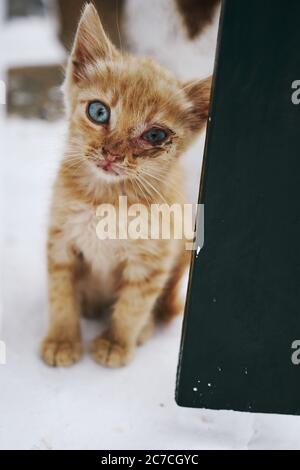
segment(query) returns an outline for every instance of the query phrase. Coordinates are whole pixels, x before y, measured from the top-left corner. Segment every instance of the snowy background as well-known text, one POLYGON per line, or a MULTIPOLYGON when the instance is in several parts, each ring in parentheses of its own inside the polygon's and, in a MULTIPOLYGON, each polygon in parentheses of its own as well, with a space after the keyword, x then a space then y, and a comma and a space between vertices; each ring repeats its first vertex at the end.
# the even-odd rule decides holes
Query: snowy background
MULTIPOLYGON (((1 317, 0 340, 5 340, 7 348, 7 364, 0 366, 0 449, 232 449, 300 449, 300 417, 269 416, 184 409, 178 407, 174 400, 175 380, 182 320, 178 318, 171 326, 156 333, 155 337, 139 350, 134 362, 124 369, 108 370, 97 365, 86 354, 80 363, 69 369, 51 369, 42 363, 38 354, 38 345, 45 331, 47 320, 45 252, 45 237, 50 189, 61 153, 65 130, 64 122, 49 123, 41 121, 28 121, 15 118, 6 119, 3 105, 0 109, 1 175, 1 301, 1 317)), ((55 25, 51 19, 32 18, 11 21, 0 25, 0 78, 5 79, 5 71, 9 65, 38 64, 63 61, 64 52, 56 38, 55 25)), ((203 147, 203 136, 196 150, 190 151, 189 161, 194 163, 188 181, 191 193, 196 194, 201 163, 198 149, 203 147)), ((203 75, 211 70, 214 52, 214 42, 206 35, 206 46, 200 56, 203 75)), ((86 345, 99 329, 98 323, 85 321, 83 327, 86 345)), ((136 9, 141 0, 130 0, 129 8, 136 9)), ((161 40, 169 33, 164 30, 161 40)), ((163 0, 154 0, 158 3, 167 3, 163 0)))

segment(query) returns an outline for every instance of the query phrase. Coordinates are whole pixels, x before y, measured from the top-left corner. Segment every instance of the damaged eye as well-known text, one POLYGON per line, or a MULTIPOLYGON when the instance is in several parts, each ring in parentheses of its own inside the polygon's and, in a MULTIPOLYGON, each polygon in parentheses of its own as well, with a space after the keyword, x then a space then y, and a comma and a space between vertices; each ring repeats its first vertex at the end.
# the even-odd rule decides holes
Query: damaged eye
POLYGON ((90 103, 89 102, 87 109, 87 114, 91 121, 97 124, 106 124, 109 122, 110 116, 110 110, 108 106, 107 106, 103 103, 99 101, 94 101, 90 103))
POLYGON ((157 128, 153 127, 142 134, 142 139, 152 144, 157 144, 161 143, 166 139, 168 135, 166 131, 160 128, 157 128))

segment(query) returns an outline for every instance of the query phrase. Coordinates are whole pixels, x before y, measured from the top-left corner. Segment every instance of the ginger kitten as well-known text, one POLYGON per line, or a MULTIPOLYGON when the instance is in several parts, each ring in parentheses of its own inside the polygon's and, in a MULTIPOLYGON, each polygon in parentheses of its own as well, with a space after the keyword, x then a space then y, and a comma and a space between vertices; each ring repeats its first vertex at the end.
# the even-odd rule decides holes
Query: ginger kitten
POLYGON ((95 8, 90 4, 85 7, 78 29, 72 53, 68 64, 65 85, 65 95, 69 124, 67 147, 55 182, 51 210, 48 244, 49 308, 49 329, 41 348, 42 357, 47 364, 54 366, 67 366, 79 360, 82 350, 80 328, 80 314, 98 314, 107 308, 111 309, 109 325, 106 331, 92 342, 91 352, 95 360, 105 366, 118 367, 126 364, 133 356, 137 345, 145 341, 151 334, 156 318, 169 319, 181 310, 177 289, 189 257, 183 240, 169 239, 133 239, 99 240, 96 231, 97 222, 96 209, 101 204, 111 203, 117 208, 120 194, 128 197, 128 206, 135 204, 184 203, 183 190, 183 174, 180 164, 180 157, 202 128, 207 118, 210 92, 210 80, 182 83, 149 58, 142 59, 119 53, 106 36, 95 8))

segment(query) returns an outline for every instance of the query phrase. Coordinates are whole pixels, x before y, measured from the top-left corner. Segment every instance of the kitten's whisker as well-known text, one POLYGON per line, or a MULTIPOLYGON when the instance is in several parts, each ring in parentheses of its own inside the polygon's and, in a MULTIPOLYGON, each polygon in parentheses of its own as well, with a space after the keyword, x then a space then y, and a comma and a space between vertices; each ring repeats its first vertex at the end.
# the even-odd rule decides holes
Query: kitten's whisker
POLYGON ((78 166, 84 163, 84 159, 82 156, 76 155, 66 154, 64 159, 65 165, 67 165, 69 169, 70 168, 73 166, 78 166))
MULTIPOLYGON (((143 185, 142 181, 140 181, 137 177, 135 180, 137 185, 138 185, 139 188, 142 193, 142 194, 146 200, 147 203, 150 211, 151 208, 151 205, 149 200, 145 192, 148 189, 143 185)), ((139 198, 138 199, 139 201, 139 198)))
POLYGON ((145 178, 140 174, 139 173, 140 178, 144 181, 145 185, 148 185, 161 199, 162 197, 162 199, 167 205, 167 201, 166 200, 160 192, 145 178))
MULTIPOLYGON (((173 183, 169 181, 165 181, 164 184, 171 188, 172 190, 180 196, 183 197, 183 193, 178 191, 176 187, 173 183)), ((148 172, 146 172, 142 169, 141 168, 141 172, 147 176, 156 180, 160 182, 161 182, 161 178, 152 174, 148 172)), ((165 174, 161 174, 161 176, 165 176, 165 174)))
MULTIPOLYGON (((150 202, 145 192, 146 188, 145 187, 139 179, 138 175, 136 171, 130 170, 127 166, 126 171, 128 176, 130 175, 134 175, 131 177, 133 178, 129 177, 132 184, 134 187, 133 183, 135 182, 141 192, 147 203, 150 210, 150 202)), ((137 202, 140 199, 136 192, 137 202)))
POLYGON ((139 199, 138 196, 136 189, 134 178, 129 176, 129 179, 133 189, 135 193, 136 198, 137 200, 139 199))
POLYGON ((74 169, 74 170, 79 168, 80 164, 81 163, 77 163, 69 164, 67 163, 66 165, 68 169, 74 169))
POLYGON ((78 160, 83 160, 83 157, 81 156, 76 155, 72 155, 68 154, 70 155, 65 155, 65 160, 69 161, 78 160))
MULTIPOLYGON (((140 168, 139 170, 139 174, 147 176, 156 180, 160 182, 161 184, 161 178, 158 177, 160 176, 165 177, 167 173, 167 169, 163 172, 161 172, 156 175, 153 174, 153 173, 145 171, 144 168, 140 168)), ((183 196, 182 192, 180 192, 176 189, 175 185, 168 181, 163 183, 165 184, 171 188, 182 198, 183 196)), ((159 194, 160 194, 154 187, 153 185, 153 189, 159 194)), ((147 182, 147 178, 143 178, 146 180, 147 182)))
POLYGON ((69 168, 70 168, 82 165, 83 163, 83 161, 79 160, 65 160, 64 164, 69 168))
POLYGON ((141 178, 139 173, 135 172, 135 181, 139 183, 139 187, 142 186, 143 190, 143 194, 147 200, 148 204, 150 209, 150 202, 147 196, 148 195, 151 199, 152 201, 153 197, 153 194, 145 184, 145 183, 141 178))

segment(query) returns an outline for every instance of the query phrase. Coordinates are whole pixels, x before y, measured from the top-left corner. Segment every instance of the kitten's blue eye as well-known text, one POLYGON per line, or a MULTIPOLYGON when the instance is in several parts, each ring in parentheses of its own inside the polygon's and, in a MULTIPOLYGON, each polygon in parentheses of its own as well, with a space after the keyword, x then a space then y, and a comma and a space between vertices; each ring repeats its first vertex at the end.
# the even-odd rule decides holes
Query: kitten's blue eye
POLYGON ((99 101, 94 101, 90 103, 89 103, 87 108, 87 112, 88 116, 91 120, 92 121, 97 124, 106 124, 109 122, 110 116, 110 110, 106 105, 99 101))
POLYGON ((146 141, 152 144, 157 144, 161 143, 166 139, 168 135, 167 132, 160 128, 156 128, 154 127, 143 133, 142 138, 146 141))

